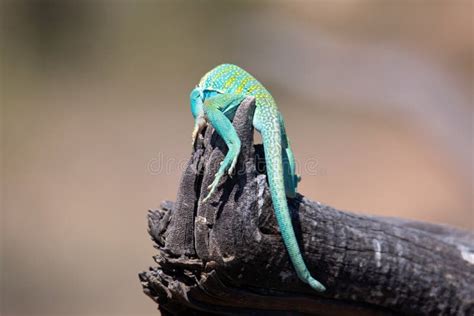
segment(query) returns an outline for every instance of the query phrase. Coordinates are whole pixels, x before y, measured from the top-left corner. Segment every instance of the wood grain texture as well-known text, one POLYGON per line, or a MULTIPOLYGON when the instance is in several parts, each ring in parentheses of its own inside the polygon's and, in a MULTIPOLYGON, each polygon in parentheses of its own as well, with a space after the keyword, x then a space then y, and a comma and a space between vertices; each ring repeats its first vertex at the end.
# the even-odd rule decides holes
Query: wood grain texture
POLYGON ((202 204, 198 201, 204 196, 227 150, 224 143, 211 128, 207 128, 204 137, 199 140, 183 174, 176 202, 163 202, 161 209, 149 212, 149 232, 158 251, 155 260, 158 265, 138 274, 145 293, 158 303, 162 315, 207 315, 211 314, 250 315, 474 315, 474 237, 472 233, 449 227, 399 219, 368 216, 342 211, 310 200, 300 195, 289 201, 296 233, 306 262, 312 274, 329 289, 321 295, 299 280, 291 265, 280 235, 273 211, 266 178, 262 146, 253 144, 252 118, 255 107, 253 98, 242 101, 233 123, 242 142, 242 147, 237 173, 232 177, 224 177, 219 189, 209 202, 202 204))

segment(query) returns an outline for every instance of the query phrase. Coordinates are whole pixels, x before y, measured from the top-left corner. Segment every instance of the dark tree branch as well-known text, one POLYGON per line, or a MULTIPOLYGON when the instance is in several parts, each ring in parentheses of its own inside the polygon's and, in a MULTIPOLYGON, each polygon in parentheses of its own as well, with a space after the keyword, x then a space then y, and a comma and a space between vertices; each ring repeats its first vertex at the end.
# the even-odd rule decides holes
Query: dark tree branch
POLYGON ((218 314, 241 315, 245 314, 262 315, 271 312, 275 315, 385 315, 390 314, 459 315, 474 315, 474 258, 473 235, 450 227, 390 218, 367 216, 341 211, 317 202, 313 202, 300 195, 289 201, 295 228, 306 261, 313 275, 327 287, 327 291, 320 295, 298 279, 292 267, 279 234, 264 173, 263 152, 261 146, 254 146, 251 120, 255 106, 252 99, 245 99, 239 108, 233 123, 242 141, 238 174, 232 178, 225 177, 219 190, 205 205, 199 202, 213 178, 226 151, 224 142, 209 128, 197 145, 183 175, 176 202, 163 202, 162 208, 149 213, 149 231, 159 252, 154 258, 159 265, 139 274, 145 293, 158 303, 163 314, 201 315, 218 314))

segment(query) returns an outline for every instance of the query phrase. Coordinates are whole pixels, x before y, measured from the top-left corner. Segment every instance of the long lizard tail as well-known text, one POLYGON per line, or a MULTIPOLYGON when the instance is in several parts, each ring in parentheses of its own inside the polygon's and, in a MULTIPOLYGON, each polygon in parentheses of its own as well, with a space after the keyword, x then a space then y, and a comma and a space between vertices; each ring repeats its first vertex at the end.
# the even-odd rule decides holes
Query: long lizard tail
POLYGON ((267 173, 274 210, 284 243, 289 254, 290 259, 296 271, 298 276, 303 282, 307 283, 315 290, 321 292, 325 291, 325 287, 322 284, 312 277, 303 259, 294 231, 285 193, 282 156, 281 135, 278 121, 274 119, 271 123, 261 130, 264 147, 267 173))

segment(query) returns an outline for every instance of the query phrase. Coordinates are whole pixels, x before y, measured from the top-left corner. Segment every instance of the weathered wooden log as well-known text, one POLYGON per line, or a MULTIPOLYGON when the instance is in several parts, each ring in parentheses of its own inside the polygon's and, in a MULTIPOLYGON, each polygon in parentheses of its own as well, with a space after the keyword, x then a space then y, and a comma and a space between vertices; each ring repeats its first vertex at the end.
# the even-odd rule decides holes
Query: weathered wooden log
POLYGON ((305 260, 312 274, 328 288, 326 292, 318 293, 298 279, 285 250, 274 215, 265 174, 262 145, 253 146, 253 129, 251 123, 255 106, 254 99, 248 98, 241 103, 233 122, 242 142, 237 174, 232 177, 224 177, 219 189, 208 203, 200 203, 227 150, 223 141, 210 126, 197 144, 182 177, 176 202, 163 202, 161 209, 149 212, 149 232, 158 250, 155 260, 158 265, 139 275, 145 293, 158 303, 162 315, 203 315, 216 314, 239 315, 381 315, 402 314, 425 315, 474 315, 474 237, 472 233, 449 227, 392 218, 385 218, 344 212, 318 202, 313 202, 300 195, 289 201, 293 222, 305 260))

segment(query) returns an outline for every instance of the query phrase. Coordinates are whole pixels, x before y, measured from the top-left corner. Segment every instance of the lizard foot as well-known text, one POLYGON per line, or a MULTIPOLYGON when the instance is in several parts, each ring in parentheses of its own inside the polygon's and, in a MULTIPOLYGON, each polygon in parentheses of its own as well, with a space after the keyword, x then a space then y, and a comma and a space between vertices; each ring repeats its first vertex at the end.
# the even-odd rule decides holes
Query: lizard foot
POLYGON ((217 188, 217 187, 222 176, 222 174, 221 173, 217 173, 215 176, 214 180, 208 187, 208 188, 210 191, 207 195, 202 201, 202 203, 203 203, 207 202, 209 198, 210 198, 217 188))
POLYGON ((228 175, 232 177, 232 176, 234 173, 238 158, 238 156, 236 156, 233 160, 231 165, 228 171, 228 175))

